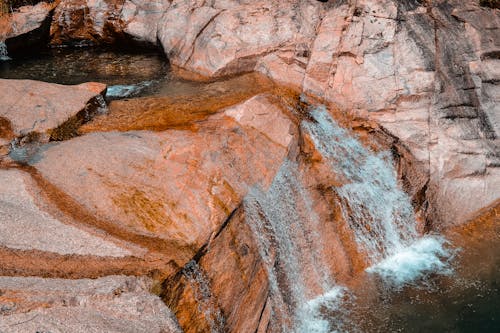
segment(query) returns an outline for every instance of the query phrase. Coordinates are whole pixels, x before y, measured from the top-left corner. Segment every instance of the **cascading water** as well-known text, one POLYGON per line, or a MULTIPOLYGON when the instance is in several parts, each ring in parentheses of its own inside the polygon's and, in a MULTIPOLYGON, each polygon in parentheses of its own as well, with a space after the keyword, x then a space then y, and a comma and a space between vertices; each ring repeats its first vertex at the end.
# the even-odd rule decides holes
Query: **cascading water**
POLYGON ((320 107, 310 112, 314 121, 304 121, 301 126, 311 137, 317 149, 328 162, 333 172, 344 178, 345 184, 334 189, 340 199, 343 216, 354 233, 357 244, 367 255, 372 265, 367 271, 378 273, 392 282, 399 284, 412 280, 428 272, 447 272, 447 264, 442 260, 451 254, 444 246, 445 240, 437 236, 427 236, 420 238, 416 230, 416 221, 410 199, 407 194, 400 189, 390 155, 386 152, 376 153, 366 148, 331 118, 324 107, 320 107))
POLYGON ((339 329, 332 313, 336 311, 342 297, 342 288, 336 286, 331 278, 322 254, 323 246, 318 230, 319 221, 312 207, 312 203, 306 190, 302 184, 297 164, 287 160, 281 168, 269 190, 265 193, 258 189, 253 189, 245 201, 246 220, 257 240, 260 255, 265 263, 268 273, 273 305, 273 315, 281 325, 282 332, 332 332, 339 329))
MULTIPOLYGON (((428 236, 420 238, 416 230, 416 221, 409 197, 399 188, 395 171, 389 153, 376 153, 366 148, 345 130, 339 127, 323 106, 311 111, 311 120, 302 121, 301 130, 312 138, 313 143, 328 165, 332 173, 343 178, 343 185, 331 188, 339 197, 343 217, 354 234, 357 247, 368 256, 371 266, 368 271, 377 273, 390 282, 403 284, 428 272, 446 272, 447 264, 443 259, 449 255, 442 238, 435 236, 428 236)), ((322 224, 313 207, 312 195, 305 183, 305 179, 298 162, 285 161, 267 192, 254 187, 244 201, 246 221, 257 241, 259 253, 267 269, 271 293, 270 299, 273 311, 273 319, 279 323, 282 332, 313 332, 322 333, 343 331, 343 319, 346 315, 342 302, 349 294, 346 288, 338 286, 330 275, 329 265, 326 261, 321 231, 322 224)))
POLYGON ((0 42, 0 61, 4 61, 11 60, 11 59, 8 55, 8 51, 5 42, 1 41, 0 42))

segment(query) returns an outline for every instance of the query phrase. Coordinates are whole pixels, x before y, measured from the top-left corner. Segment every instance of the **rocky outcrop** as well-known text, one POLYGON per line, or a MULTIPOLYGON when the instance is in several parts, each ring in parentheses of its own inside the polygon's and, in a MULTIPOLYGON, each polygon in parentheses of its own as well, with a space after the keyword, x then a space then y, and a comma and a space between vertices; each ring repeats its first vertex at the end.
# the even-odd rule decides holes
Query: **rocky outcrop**
POLYGON ((52 12, 56 4, 52 3, 39 2, 36 6, 24 6, 17 9, 11 14, 0 16, 0 41, 5 42, 9 55, 14 56, 24 53, 34 51, 45 46, 49 41, 49 33, 52 17, 52 12))
POLYGON ((147 279, 121 276, 110 276, 96 280, 82 279, 74 280, 9 277, 0 277, 0 330, 8 332, 58 331, 62 332, 87 330, 93 332, 139 332, 174 333, 181 332, 172 314, 158 297, 150 294, 151 281, 147 279))
MULTIPOLYGON (((23 163, 5 161, 0 166, 0 179, 4 186, 0 190, 0 230, 0 274, 5 277, 0 282, 3 330, 14 325, 20 331, 35 329, 80 329, 83 321, 98 331, 120 331, 175 332, 175 326, 168 310, 151 291, 158 290, 158 282, 175 277, 202 249, 215 242, 218 252, 203 260, 219 261, 229 240, 240 237, 251 239, 250 233, 238 236, 239 224, 233 223, 232 232, 224 231, 250 189, 255 186, 266 189, 292 148, 297 146, 297 129, 283 100, 269 94, 262 94, 196 122, 196 129, 171 129, 160 131, 133 131, 92 133, 65 141, 32 147, 28 154, 18 153, 25 147, 14 147, 9 156, 23 163), (154 279, 143 286, 141 279, 109 276, 115 274, 146 276, 154 279), (90 282, 82 278, 98 278, 90 282)), ((265 292, 257 298, 244 289, 253 281, 249 281, 234 292, 247 294, 246 299, 229 317, 235 327, 246 327, 247 318, 240 316, 245 306, 253 303, 253 309, 260 309, 268 296, 265 292)), ((240 265, 244 275, 248 265, 235 258, 228 270, 240 265)), ((234 302, 232 293, 225 298, 224 308, 229 312, 234 302)), ((259 325, 259 314, 248 307, 247 312, 252 312, 252 326, 259 325)), ((262 268, 257 280, 265 284, 266 276, 262 268)), ((46 95, 49 105, 58 104, 46 95)), ((49 86, 64 91, 66 86, 49 86)), ((20 126, 11 126, 14 133, 20 126)), ((255 252, 253 261, 259 260, 255 252)))
POLYGON ((93 115, 103 106, 103 95, 106 90, 106 85, 99 83, 88 83, 72 86, 65 86, 29 80, 11 80, 1 79, 0 84, 0 102, 2 106, 0 110, 0 138, 7 140, 15 139, 19 142, 28 142, 32 140, 44 142, 51 140, 61 140, 74 136, 77 128, 86 121, 90 120, 93 115))
MULTIPOLYGON (((409 192, 424 193, 428 220, 439 226, 464 222, 477 210, 498 198, 498 162, 499 148, 498 89, 499 12, 495 9, 480 7, 477 1, 436 1, 426 2, 385 0, 381 1, 334 2, 302 1, 224 1, 196 2, 180 1, 126 2, 121 7, 111 2, 87 3, 86 7, 99 14, 87 16, 91 25, 100 26, 103 18, 111 23, 119 12, 120 29, 136 39, 161 44, 172 64, 205 77, 214 77, 256 70, 281 83, 319 99, 342 111, 340 115, 374 124, 393 136, 408 153, 414 173, 428 175, 413 181, 409 192), (474 199, 463 197, 463 193, 475 193, 474 199)), ((62 1, 58 9, 61 15, 66 12, 74 1, 62 1)))

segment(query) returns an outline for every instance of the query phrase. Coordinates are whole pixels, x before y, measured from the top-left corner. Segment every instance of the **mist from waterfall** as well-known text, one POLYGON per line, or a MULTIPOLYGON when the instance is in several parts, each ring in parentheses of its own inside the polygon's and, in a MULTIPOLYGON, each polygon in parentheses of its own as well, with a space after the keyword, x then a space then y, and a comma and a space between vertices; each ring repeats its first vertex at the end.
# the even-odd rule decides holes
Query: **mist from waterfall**
POLYGON ((357 246, 367 254, 372 266, 366 271, 377 273, 391 282, 400 285, 420 277, 430 272, 449 273, 446 260, 451 254, 445 246, 446 242, 441 236, 427 236, 420 238, 416 228, 416 220, 409 196, 400 188, 391 156, 388 152, 374 152, 364 146, 346 130, 342 128, 333 120, 324 107, 318 107, 310 113, 314 121, 304 121, 301 126, 311 137, 317 149, 328 162, 334 172, 344 179, 344 185, 333 188, 339 198, 343 217, 355 235, 357 246))

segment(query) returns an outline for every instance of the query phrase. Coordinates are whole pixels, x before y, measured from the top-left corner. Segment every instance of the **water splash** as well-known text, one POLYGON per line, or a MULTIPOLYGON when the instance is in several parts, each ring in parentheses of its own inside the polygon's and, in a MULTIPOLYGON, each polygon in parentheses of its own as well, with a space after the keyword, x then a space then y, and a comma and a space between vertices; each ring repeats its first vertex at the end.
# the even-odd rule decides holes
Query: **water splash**
MULTIPOLYGON (((99 115, 106 114, 108 111, 108 107, 106 102, 103 96, 99 94, 95 97, 96 105, 96 109, 95 114, 99 115)), ((89 121, 92 117, 92 115, 88 114, 87 115, 89 121)))
POLYGON ((376 153, 368 149, 335 122, 323 106, 311 111, 312 121, 304 121, 301 126, 311 137, 317 149, 327 161, 333 171, 344 179, 344 185, 334 188, 340 200, 343 216, 354 234, 358 247, 367 254, 373 267, 367 270, 379 274, 393 282, 403 284, 421 276, 430 270, 443 273, 448 273, 446 258, 450 256, 450 252, 444 248, 445 243, 442 238, 429 236, 420 240, 416 228, 416 221, 410 199, 406 193, 400 189, 390 155, 386 152, 376 153))
POLYGON ((312 203, 306 190, 302 184, 297 164, 286 160, 267 192, 253 188, 245 202, 246 219, 258 244, 259 253, 267 269, 273 305, 273 316, 281 325, 282 332, 314 332, 323 333, 335 331, 337 320, 332 316, 322 317, 321 312, 327 313, 336 308, 342 292, 334 283, 327 268, 328 264, 324 260, 322 238, 318 233, 319 221, 312 207, 312 203))
POLYGON ((7 61, 12 59, 8 56, 8 52, 7 47, 4 41, 0 41, 0 61, 7 61))
POLYGON ((416 241, 408 247, 403 249, 395 254, 368 268, 367 272, 372 273, 376 273, 389 283, 397 287, 402 286, 408 283, 422 278, 429 274, 437 272, 444 275, 448 275, 452 273, 452 269, 443 258, 451 258, 453 253, 445 246, 447 242, 443 237, 435 236, 424 236, 416 241))

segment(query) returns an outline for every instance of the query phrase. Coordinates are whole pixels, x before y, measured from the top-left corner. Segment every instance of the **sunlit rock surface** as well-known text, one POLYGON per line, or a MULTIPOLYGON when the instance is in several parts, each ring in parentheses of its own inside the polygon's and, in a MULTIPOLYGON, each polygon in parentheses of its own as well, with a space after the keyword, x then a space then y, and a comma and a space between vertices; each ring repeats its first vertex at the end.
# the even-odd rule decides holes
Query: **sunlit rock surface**
POLYGON ((37 138, 41 141, 47 141, 51 139, 63 139, 71 136, 79 125, 90 118, 97 110, 103 94, 106 89, 106 85, 99 83, 88 83, 72 86, 66 86, 30 80, 10 80, 0 79, 0 125, 0 137, 7 139, 20 139, 27 137, 37 138))
MULTIPOLYGON (((156 131, 136 131, 92 133, 66 141, 34 147, 22 160, 23 166, 6 161, 0 170, 0 179, 5 186, 0 190, 0 209, 3 213, 0 226, 3 230, 0 251, 1 274, 8 276, 38 276, 58 278, 100 278, 95 281, 115 281, 111 274, 144 275, 153 276, 156 284, 166 278, 175 279, 176 274, 209 243, 216 242, 219 250, 206 259, 220 263, 220 255, 226 253, 227 240, 240 239, 234 222, 229 232, 224 230, 250 188, 255 186, 265 189, 270 185, 284 160, 297 145, 297 129, 289 115, 288 105, 273 95, 261 94, 197 122, 195 129, 156 131)), ((21 323, 17 330, 82 328, 81 322, 88 322, 95 331, 140 332, 175 332, 170 313, 157 297, 147 294, 155 285, 136 291, 131 278, 125 281, 126 289, 114 288, 108 297, 107 291, 92 290, 79 292, 79 280, 55 282, 57 288, 47 279, 30 280, 31 287, 41 285, 36 293, 24 288, 23 277, 4 278, 9 285, 1 288, 0 301, 6 310, 2 314, 2 325, 21 323), (72 283, 65 292, 57 289, 72 283)), ((236 294, 244 293, 247 300, 239 305, 228 318, 236 329, 260 325, 259 313, 266 303, 266 275, 262 267, 255 285, 252 279, 236 289, 228 289, 224 301, 225 310, 233 308, 236 294), (252 314, 249 322, 243 312, 252 314), (254 297, 254 289, 262 293, 254 297)), ((228 276, 232 278, 253 269, 236 257, 232 263, 227 263, 228 276)), ((251 233, 243 233, 245 241, 251 241, 251 233)), ((258 255, 253 251, 253 259, 258 265, 258 255)), ((176 308, 176 312, 191 311, 184 308, 176 308)), ((12 156, 21 148, 14 148, 12 156)))
POLYGON ((1 306, 0 315, 0 329, 7 332, 30 332, 41 331, 64 332, 85 330, 89 332, 139 332, 174 333, 181 332, 171 312, 158 297, 150 294, 151 281, 147 279, 121 276, 110 276, 94 280, 88 279, 67 280, 59 279, 47 279, 32 277, 21 278, 17 277, 0 277, 0 302, 1 306))
MULTIPOLYGON (((15 146, 9 157, 23 164, 23 169, 6 158, 0 161, 0 175, 8 185, 0 192, 0 207, 22 225, 5 218, 1 227, 14 237, 0 237, 0 268, 3 275, 82 279, 120 274, 152 276, 154 283, 138 292, 156 316, 142 315, 129 324, 114 318, 142 313, 133 290, 104 292, 88 303, 69 302, 71 308, 55 306, 45 309, 23 305, 32 311, 20 314, 7 305, 3 319, 36 330, 68 317, 67 327, 81 328, 73 319, 93 322, 105 331, 172 331, 169 311, 149 291, 159 293, 186 332, 222 331, 239 332, 274 332, 294 330, 328 332, 338 328, 335 313, 341 292, 337 284, 349 283, 369 266, 389 257, 389 261, 370 270, 392 276, 399 280, 438 272, 432 265, 449 254, 440 241, 415 243, 420 232, 447 228, 464 222, 500 197, 498 53, 500 49, 499 11, 481 7, 474 0, 422 2, 412 1, 255 1, 109 1, 61 0, 52 20, 52 44, 99 44, 131 39, 161 46, 175 67, 206 80, 255 70, 311 99, 327 104, 329 112, 360 135, 360 141, 374 149, 355 155, 365 147, 342 131, 339 137, 314 132, 323 120, 313 115, 297 98, 291 106, 281 96, 255 95, 268 89, 247 94, 205 96, 201 92, 197 102, 186 106, 182 98, 150 98, 112 102, 109 115, 103 115, 72 133, 81 137, 36 147, 27 152, 15 146), (38 230, 37 220, 56 230, 48 236, 49 244, 19 230, 38 230), (374 167, 377 150, 392 151, 377 157, 383 169, 358 168, 354 173, 349 167, 363 165, 374 167), (380 225, 399 215, 407 216, 394 226, 380 225), (321 145, 341 143, 331 155, 321 145), (79 238, 69 244, 57 244, 62 237, 79 238), (400 190, 397 176, 408 196, 400 190)), ((29 119, 28 125, 0 116, 0 157, 13 137, 26 135, 24 128, 46 125, 29 119)), ((51 288, 49 280, 40 280, 50 291, 42 299, 58 305, 64 292, 51 288)), ((27 278, 5 278, 22 289, 27 278)), ((63 140, 72 136, 50 134, 52 139, 63 140)), ((41 132, 60 126, 60 119, 41 132)), ((0 294, 12 287, 3 287, 0 280, 0 294)))
POLYGON ((36 200, 40 203, 40 199, 35 199, 40 196, 40 191, 34 183, 29 174, 18 170, 0 170, 0 182, 2 186, 0 190, 0 245, 11 249, 30 250, 38 250, 63 254, 72 254, 102 256, 123 257, 132 253, 110 242, 90 234, 73 226, 62 223, 37 206, 36 200))

